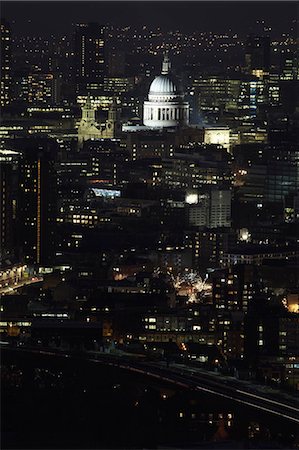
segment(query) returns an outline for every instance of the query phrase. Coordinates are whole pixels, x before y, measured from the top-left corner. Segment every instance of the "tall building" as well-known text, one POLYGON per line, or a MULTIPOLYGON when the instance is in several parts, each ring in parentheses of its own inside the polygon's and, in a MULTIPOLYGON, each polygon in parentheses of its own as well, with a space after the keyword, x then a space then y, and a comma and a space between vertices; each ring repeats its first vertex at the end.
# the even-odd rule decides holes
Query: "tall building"
MULTIPOLYGON (((193 81, 193 90, 197 105, 198 121, 207 123, 211 125, 219 121, 223 124, 237 124, 237 122, 244 124, 247 120, 251 121, 253 116, 258 115, 259 111, 268 102, 267 84, 263 77, 266 71, 260 72, 248 69, 248 75, 222 76, 218 75, 210 76, 204 76, 197 78, 193 81)), ((277 96, 276 92, 271 92, 273 98, 277 96)), ((274 85, 276 90, 276 84, 271 81, 274 85)))
POLYGON ((241 79, 217 75, 204 75, 206 76, 197 77, 193 82, 193 88, 197 104, 198 113, 201 120, 210 116, 218 118, 225 112, 229 112, 236 113, 238 110, 238 104, 241 91, 241 79))
POLYGON ((10 28, 8 24, 5 20, 1 20, 1 43, 0 47, 1 59, 1 66, 0 81, 1 85, 0 96, 0 105, 3 106, 8 105, 10 102, 11 77, 11 33, 10 28))
POLYGON ((96 84, 100 90, 101 86, 102 88, 105 69, 104 44, 105 43, 104 36, 104 30, 98 23, 85 23, 81 24, 77 24, 75 34, 75 47, 74 51, 75 63, 75 68, 78 91, 85 91, 90 84, 96 84))
POLYGON ((38 72, 29 74, 28 79, 28 103, 38 106, 39 105, 46 105, 48 106, 54 103, 54 78, 53 74, 49 73, 42 73, 38 72))
POLYGON ((208 189, 217 188, 229 189, 232 183, 232 177, 231 170, 229 166, 230 156, 227 152, 224 152, 222 148, 215 145, 202 145, 190 146, 180 149, 173 153, 170 158, 163 160, 161 165, 160 174, 156 181, 171 189, 178 189, 186 192, 190 190, 208 189))
POLYGON ((3 149, 5 150, 0 150, 0 190, 1 194, 0 209, 0 263, 6 259, 11 259, 12 256, 17 256, 16 241, 16 230, 17 208, 18 173, 18 166, 20 155, 19 153, 9 150, 3 149))
POLYGON ((144 101, 143 121, 146 126, 153 128, 158 128, 175 127, 181 125, 188 125, 189 121, 189 104, 183 100, 185 97, 175 82, 171 72, 171 66, 170 59, 166 53, 164 57, 161 74, 155 78, 151 84, 148 97, 148 101, 144 101))
POLYGON ((125 52, 121 50, 118 50, 114 49, 116 50, 112 50, 109 52, 108 61, 108 73, 109 77, 123 77, 125 74, 125 69, 126 63, 125 52))
POLYGON ((198 203, 189 206, 189 224, 196 227, 206 227, 210 228, 231 227, 231 191, 227 190, 212 190, 211 192, 198 196, 198 203))
POLYGON ((12 101, 16 104, 28 104, 29 94, 29 78, 30 70, 27 68, 23 69, 14 71, 14 80, 12 92, 12 101))
POLYGON ((281 71, 280 80, 285 81, 296 80, 297 78, 296 56, 295 53, 289 51, 282 54, 281 71))
POLYGON ((277 308, 271 307, 266 308, 263 299, 259 299, 262 305, 257 312, 257 307, 253 308, 246 317, 245 322, 245 349, 246 357, 252 361, 263 360, 269 357, 284 357, 293 358, 298 356, 299 324, 298 315, 289 313, 285 310, 280 310, 277 308))
POLYGON ((212 286, 213 303, 217 309, 228 310, 241 310, 247 313, 248 306, 256 293, 260 288, 258 275, 256 267, 252 265, 243 265, 235 265, 229 268, 224 268, 216 270, 209 276, 212 282, 212 286))
POLYGON ((234 240, 234 234, 228 229, 218 228, 220 229, 198 229, 200 230, 193 229, 186 230, 184 241, 184 245, 190 249, 192 253, 192 267, 199 271, 201 275, 205 275, 209 268, 218 268, 224 266, 224 256, 230 246, 230 242, 234 240))
POLYGON ((287 196, 294 195, 298 191, 299 181, 299 169, 297 144, 289 143, 280 143, 282 144, 262 145, 255 145, 253 144, 236 146, 234 150, 236 164, 235 167, 237 175, 238 196, 241 201, 247 204, 250 202, 256 203, 259 208, 263 208, 265 202, 283 202, 287 196))
POLYGON ((111 77, 105 77, 104 80, 104 89, 105 93, 111 93, 115 95, 119 97, 125 93, 132 92, 135 86, 134 79, 133 77, 124 77, 115 76, 111 77))
POLYGON ((16 138, 12 143, 15 149, 18 149, 22 155, 19 165, 18 222, 18 234, 19 244, 22 249, 22 254, 25 262, 30 264, 45 265, 53 263, 53 258, 55 250, 55 230, 57 213, 56 209, 57 197, 57 189, 55 163, 55 159, 57 151, 57 143, 53 139, 36 137, 37 138, 16 138))
POLYGON ((247 39, 245 49, 245 70, 247 74, 254 75, 258 77, 269 74, 270 64, 270 38, 267 36, 256 36, 250 35, 247 39))

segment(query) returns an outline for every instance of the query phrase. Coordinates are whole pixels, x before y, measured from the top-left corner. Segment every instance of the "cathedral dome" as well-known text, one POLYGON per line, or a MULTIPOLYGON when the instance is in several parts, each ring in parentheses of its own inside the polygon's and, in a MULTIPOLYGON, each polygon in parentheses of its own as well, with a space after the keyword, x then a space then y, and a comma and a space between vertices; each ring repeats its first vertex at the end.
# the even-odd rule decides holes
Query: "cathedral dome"
POLYGON ((174 82, 170 78, 169 76, 165 75, 160 75, 155 78, 151 84, 149 92, 149 95, 159 95, 164 94, 169 95, 178 93, 178 89, 174 82))
POLYGON ((153 128, 158 128, 175 127, 179 125, 187 125, 189 118, 189 104, 183 100, 184 95, 178 87, 173 78, 171 72, 171 64, 167 53, 165 53, 163 61, 161 74, 156 77, 151 83, 147 101, 144 102, 143 117, 143 121, 144 125, 153 128))

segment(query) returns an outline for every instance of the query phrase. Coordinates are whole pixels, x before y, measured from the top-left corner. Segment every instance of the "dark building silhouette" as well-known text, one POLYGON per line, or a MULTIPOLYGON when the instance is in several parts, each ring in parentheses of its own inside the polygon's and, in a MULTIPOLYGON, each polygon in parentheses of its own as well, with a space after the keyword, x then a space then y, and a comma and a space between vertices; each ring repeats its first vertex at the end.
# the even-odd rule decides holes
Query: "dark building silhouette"
POLYGON ((16 229, 15 229, 17 217, 17 201, 18 179, 18 167, 19 159, 21 155, 16 152, 8 150, 0 150, 0 190, 1 194, 0 209, 0 262, 9 259, 13 256, 17 256, 16 241, 16 229))
POLYGON ((19 244, 22 250, 24 262, 28 263, 45 265, 52 261, 55 250, 55 233, 56 213, 57 191, 55 166, 56 144, 54 140, 47 138, 16 138, 13 143, 15 149, 19 149, 22 155, 19 166, 19 184, 18 207, 18 236, 19 244))
POLYGON ((76 25, 75 35, 74 64, 78 91, 82 91, 103 85, 103 80, 105 69, 105 60, 104 53, 105 47, 104 30, 98 23, 83 23, 76 25), (91 86, 92 83, 95 86, 91 86))
POLYGON ((1 32, 0 45, 1 63, 0 82, 1 86, 0 95, 0 105, 3 106, 10 104, 10 99, 11 91, 10 93, 11 85, 11 33, 9 25, 5 20, 1 20, 1 32))
POLYGON ((123 76, 125 75, 126 62, 125 53, 124 51, 120 50, 112 50, 109 52, 108 59, 108 75, 112 77, 123 76))
POLYGON ((250 35, 247 39, 245 49, 245 70, 247 74, 256 74, 256 71, 262 71, 268 73, 270 66, 270 38, 267 36, 256 36, 250 35))

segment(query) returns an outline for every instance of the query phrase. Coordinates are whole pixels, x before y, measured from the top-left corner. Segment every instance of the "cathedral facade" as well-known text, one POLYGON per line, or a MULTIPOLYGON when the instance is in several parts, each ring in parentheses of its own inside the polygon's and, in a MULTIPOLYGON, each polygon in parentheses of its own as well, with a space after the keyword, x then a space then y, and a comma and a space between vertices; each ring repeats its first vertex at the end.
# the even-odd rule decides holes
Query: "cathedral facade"
POLYGON ((108 113, 108 118, 105 122, 100 124, 96 120, 95 114, 96 112, 93 106, 92 106, 90 97, 88 94, 87 100, 85 104, 82 108, 82 117, 78 129, 78 142, 79 146, 82 146, 84 141, 90 139, 110 139, 120 137, 121 131, 121 126, 117 104, 115 100, 112 103, 108 113))

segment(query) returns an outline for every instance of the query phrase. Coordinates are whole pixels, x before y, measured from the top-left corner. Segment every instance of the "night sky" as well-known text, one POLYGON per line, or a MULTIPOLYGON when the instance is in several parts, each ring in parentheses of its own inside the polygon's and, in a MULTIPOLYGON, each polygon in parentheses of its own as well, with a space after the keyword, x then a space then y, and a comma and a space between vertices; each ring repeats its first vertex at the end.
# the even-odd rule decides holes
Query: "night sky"
POLYGON ((144 25, 161 26, 164 31, 178 29, 184 31, 193 30, 219 32, 231 30, 240 33, 260 32, 261 25, 256 24, 257 20, 265 19, 265 24, 273 28, 273 36, 289 30, 298 13, 297 2, 277 1, 279 2, 265 1, 245 2, 241 1, 233 2, 167 1, 144 2, 140 1, 130 2, 125 1, 95 2, 72 1, 66 2, 59 1, 53 2, 36 1, 32 2, 23 1, 15 2, 3 1, 1 16, 11 23, 14 33, 24 35, 42 35, 70 33, 73 23, 77 22, 94 21, 102 24, 129 25, 144 25))

